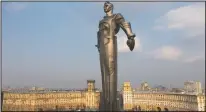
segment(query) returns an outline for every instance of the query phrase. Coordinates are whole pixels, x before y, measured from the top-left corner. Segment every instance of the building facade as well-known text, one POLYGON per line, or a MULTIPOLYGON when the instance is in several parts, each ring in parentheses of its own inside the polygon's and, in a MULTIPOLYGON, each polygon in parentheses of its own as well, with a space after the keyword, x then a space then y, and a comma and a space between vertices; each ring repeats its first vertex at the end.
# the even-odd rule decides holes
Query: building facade
POLYGON ((158 111, 162 110, 167 111, 167 110, 172 111, 204 111, 205 107, 205 96, 203 95, 198 95, 192 94, 194 95, 188 94, 182 94, 167 92, 161 92, 137 91, 133 91, 133 90, 130 83, 129 82, 125 82, 123 85, 123 96, 124 110, 131 110, 135 108, 141 109, 143 111, 158 111))
POLYGON ((128 110, 133 108, 133 91, 131 85, 131 83, 129 82, 125 82, 123 85, 123 92, 122 90, 123 95, 122 93, 123 99, 123 108, 124 110, 128 110))
MULTIPOLYGON (((101 92, 95 89, 95 80, 87 80, 87 88, 83 90, 47 90, 34 88, 29 91, 4 91, 1 96, 2 96, 2 105, 3 103, 2 110, 5 111, 37 111, 41 110, 45 111, 54 110, 74 110, 78 109, 99 110, 100 107, 101 92)), ((122 91, 118 92, 118 105, 121 110, 129 110, 136 109, 144 111, 158 110, 181 111, 205 111, 205 94, 181 94, 165 92, 145 91, 134 91, 130 82, 125 82, 122 87, 122 91)))
POLYGON ((197 96, 198 106, 198 110, 201 111, 205 111, 206 105, 205 107, 205 103, 206 99, 205 101, 205 95, 204 94, 200 94, 197 96))
POLYGON ((64 90, 58 91, 49 91, 41 90, 35 91, 37 90, 32 90, 25 92, 9 92, 11 91, 4 92, 3 103, 3 111, 29 111, 48 110, 63 110, 82 109, 88 108, 91 109, 97 109, 99 108, 100 96, 100 92, 96 90, 95 89, 95 81, 93 80, 88 80, 87 83, 88 88, 85 90, 72 90, 62 91, 64 90))

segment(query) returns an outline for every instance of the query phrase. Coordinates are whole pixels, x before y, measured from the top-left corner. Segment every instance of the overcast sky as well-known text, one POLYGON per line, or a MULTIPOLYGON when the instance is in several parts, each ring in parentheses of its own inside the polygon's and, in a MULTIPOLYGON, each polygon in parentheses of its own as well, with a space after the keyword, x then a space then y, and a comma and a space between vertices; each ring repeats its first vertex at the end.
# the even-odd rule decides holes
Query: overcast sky
MULTIPOLYGON (((2 59, 3 85, 13 87, 34 86, 60 88, 85 88, 87 79, 95 79, 97 87, 101 87, 101 79, 99 59, 97 50, 94 46, 97 41, 96 33, 98 29, 98 23, 104 15, 103 8, 103 3, 94 3, 90 2, 84 3, 76 2, 30 2, 26 3, 22 2, 10 2, 3 3, 2 18, 2 51, 2 59)), ((136 47, 134 51, 130 52, 126 45, 126 36, 121 30, 118 35, 118 76, 119 86, 125 81, 131 81, 133 87, 138 87, 143 81, 147 81, 151 85, 163 85, 167 86, 171 85, 180 87, 183 86, 184 81, 191 80, 201 81, 203 86, 205 82, 205 7, 204 3, 186 2, 136 2, 120 3, 114 2, 114 13, 121 13, 127 21, 131 22, 133 31, 137 35, 136 40, 136 47)))

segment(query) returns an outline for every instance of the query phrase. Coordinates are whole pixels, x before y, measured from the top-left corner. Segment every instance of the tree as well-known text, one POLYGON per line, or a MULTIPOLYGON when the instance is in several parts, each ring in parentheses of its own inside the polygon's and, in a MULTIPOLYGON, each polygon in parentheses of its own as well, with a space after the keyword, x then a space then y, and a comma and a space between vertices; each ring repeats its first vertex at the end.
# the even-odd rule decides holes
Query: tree
POLYGON ((169 111, 168 108, 164 108, 165 111, 169 111))
POLYGON ((56 112, 57 111, 58 111, 59 108, 57 104, 55 107, 56 112))
POLYGON ((157 107, 157 111, 160 112, 161 110, 161 108, 159 107, 157 107))
POLYGON ((43 109, 42 108, 38 108, 38 111, 43 111, 43 109))
POLYGON ((138 107, 138 111, 141 111, 141 107, 139 105, 138 107))

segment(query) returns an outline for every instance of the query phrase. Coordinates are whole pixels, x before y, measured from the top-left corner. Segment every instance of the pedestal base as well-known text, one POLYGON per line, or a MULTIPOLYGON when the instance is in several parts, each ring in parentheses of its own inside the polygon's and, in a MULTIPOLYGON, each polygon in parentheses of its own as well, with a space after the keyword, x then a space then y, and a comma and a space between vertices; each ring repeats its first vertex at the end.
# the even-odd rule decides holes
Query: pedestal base
POLYGON ((119 97, 117 99, 116 103, 117 103, 116 107, 113 107, 117 109, 113 110, 110 110, 110 109, 109 105, 105 105, 104 102, 106 99, 104 99, 102 93, 100 96, 100 102, 99 106, 100 104, 99 110, 102 111, 120 111, 121 109, 121 101, 119 97))

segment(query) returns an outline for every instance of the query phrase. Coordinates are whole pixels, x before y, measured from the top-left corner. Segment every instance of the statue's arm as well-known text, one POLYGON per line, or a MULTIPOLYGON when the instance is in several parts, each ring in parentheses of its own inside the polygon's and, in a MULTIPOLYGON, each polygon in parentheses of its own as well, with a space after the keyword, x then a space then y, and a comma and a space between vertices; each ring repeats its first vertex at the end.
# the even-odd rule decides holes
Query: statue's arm
POLYGON ((130 23, 125 21, 124 17, 119 13, 117 14, 116 15, 115 19, 117 24, 121 27, 126 34, 129 40, 130 39, 134 39, 135 35, 132 31, 131 26, 131 24, 130 23))
POLYGON ((100 46, 100 39, 99 30, 97 33, 97 45, 94 46, 97 47, 97 48, 99 52, 100 46))

